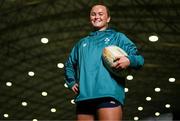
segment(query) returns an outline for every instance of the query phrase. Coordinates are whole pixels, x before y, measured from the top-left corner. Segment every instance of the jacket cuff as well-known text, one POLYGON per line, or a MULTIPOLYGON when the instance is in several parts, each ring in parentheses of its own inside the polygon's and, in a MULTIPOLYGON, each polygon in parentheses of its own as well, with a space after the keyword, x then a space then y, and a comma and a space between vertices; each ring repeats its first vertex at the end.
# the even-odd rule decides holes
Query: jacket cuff
POLYGON ((70 78, 66 80, 66 84, 67 83, 69 89, 70 89, 75 85, 76 81, 74 79, 70 78))
POLYGON ((136 61, 133 56, 127 56, 130 62, 130 67, 134 67, 136 65, 136 61))

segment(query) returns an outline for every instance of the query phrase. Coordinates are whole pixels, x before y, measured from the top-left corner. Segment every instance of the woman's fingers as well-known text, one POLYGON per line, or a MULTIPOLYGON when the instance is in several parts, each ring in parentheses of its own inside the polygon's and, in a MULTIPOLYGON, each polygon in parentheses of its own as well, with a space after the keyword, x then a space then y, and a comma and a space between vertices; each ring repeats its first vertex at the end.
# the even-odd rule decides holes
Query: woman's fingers
POLYGON ((73 92, 77 94, 79 91, 79 89, 78 84, 75 84, 72 88, 73 92))

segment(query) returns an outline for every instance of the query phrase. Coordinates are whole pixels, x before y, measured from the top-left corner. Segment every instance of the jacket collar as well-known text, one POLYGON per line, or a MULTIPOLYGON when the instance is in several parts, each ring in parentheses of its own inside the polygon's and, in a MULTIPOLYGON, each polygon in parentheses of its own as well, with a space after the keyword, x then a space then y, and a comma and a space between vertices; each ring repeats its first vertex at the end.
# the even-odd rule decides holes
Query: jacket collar
POLYGON ((98 31, 94 31, 89 34, 91 36, 93 36, 101 34, 111 33, 115 32, 115 30, 111 28, 107 28, 106 30, 100 31, 96 30, 98 31))

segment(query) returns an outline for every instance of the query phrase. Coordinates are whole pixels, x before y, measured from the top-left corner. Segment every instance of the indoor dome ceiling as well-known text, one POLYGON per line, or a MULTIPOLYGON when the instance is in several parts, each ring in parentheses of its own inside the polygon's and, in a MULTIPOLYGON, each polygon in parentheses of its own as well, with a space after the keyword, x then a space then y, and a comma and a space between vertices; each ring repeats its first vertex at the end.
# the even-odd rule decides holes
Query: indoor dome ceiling
POLYGON ((71 120, 75 119, 75 106, 73 103, 74 94, 69 90, 65 86, 63 65, 66 60, 71 49, 76 42, 82 37, 86 36, 91 30, 89 23, 89 11, 91 6, 96 3, 102 2, 109 7, 111 14, 111 26, 124 33, 136 44, 145 59, 145 64, 143 68, 136 72, 132 72, 133 80, 126 80, 126 86, 127 91, 126 94, 126 101, 124 109, 124 119, 133 121, 136 116, 141 120, 154 115, 156 111, 161 114, 172 113, 177 120, 178 116, 176 114, 180 113, 180 108, 179 104, 180 100, 179 96, 180 92, 180 43, 180 0, 100 0, 42 0, 0 0, 0 74, 0 120, 30 120, 34 119, 41 120, 71 120), (148 39, 150 35, 155 35, 159 38, 157 42, 150 42, 148 39), (169 78, 174 79, 175 82, 169 82, 169 78), (143 107, 142 111, 138 111, 138 107, 143 107), (151 97, 150 101, 145 100, 147 97, 151 97), (170 104, 170 108, 165 107, 166 104, 170 104), (42 38, 49 38, 43 42, 42 38), (155 92, 155 88, 160 91, 155 92))

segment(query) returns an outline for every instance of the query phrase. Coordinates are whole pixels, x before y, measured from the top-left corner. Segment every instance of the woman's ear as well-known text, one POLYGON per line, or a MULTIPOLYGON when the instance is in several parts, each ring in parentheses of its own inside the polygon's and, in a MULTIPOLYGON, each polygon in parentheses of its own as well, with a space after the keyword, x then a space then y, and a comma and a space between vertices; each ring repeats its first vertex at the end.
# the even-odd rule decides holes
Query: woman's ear
POLYGON ((107 19, 107 23, 109 23, 111 19, 111 17, 110 17, 107 19))

